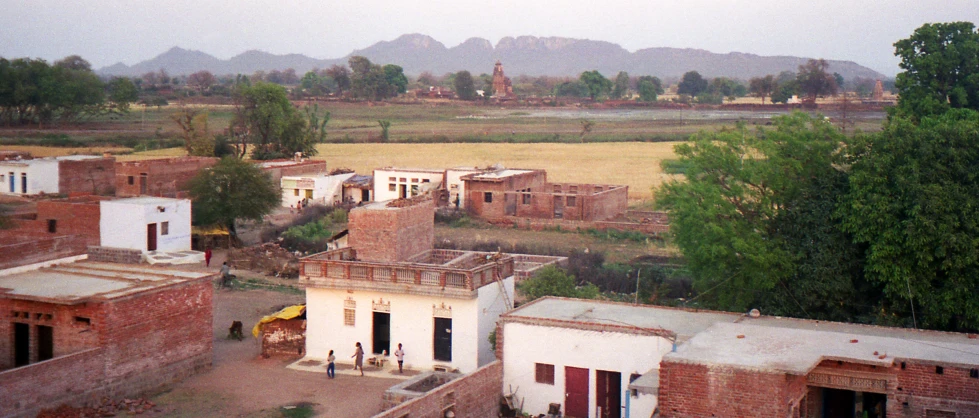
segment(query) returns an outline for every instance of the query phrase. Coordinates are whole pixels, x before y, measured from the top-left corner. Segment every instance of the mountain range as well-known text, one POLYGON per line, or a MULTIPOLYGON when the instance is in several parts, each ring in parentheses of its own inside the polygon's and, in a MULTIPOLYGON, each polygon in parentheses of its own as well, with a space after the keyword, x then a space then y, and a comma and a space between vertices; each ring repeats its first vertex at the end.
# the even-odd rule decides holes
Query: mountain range
MULTIPOLYGON (((406 74, 417 75, 426 71, 437 75, 465 70, 474 74, 491 73, 496 60, 503 62, 507 75, 552 76, 576 76, 584 71, 597 70, 611 79, 618 71, 626 71, 632 75, 652 75, 664 78, 676 78, 688 71, 695 70, 705 77, 726 77, 742 79, 796 70, 810 58, 789 56, 765 56, 736 52, 721 54, 704 50, 660 47, 642 49, 631 52, 614 43, 584 39, 524 36, 502 38, 495 46, 487 39, 473 38, 451 48, 424 34, 407 34, 390 41, 382 41, 338 59, 317 59, 299 54, 278 55, 252 50, 223 61, 203 52, 174 47, 152 59, 129 66, 120 63, 97 70, 102 75, 136 76, 164 68, 170 75, 182 75, 204 70, 217 74, 251 74, 258 71, 284 70, 291 67, 300 75, 314 68, 327 68, 335 64, 345 64, 350 56, 363 56, 378 64, 396 64, 402 66, 406 74)), ((828 60, 830 72, 837 72, 847 79, 858 78, 885 79, 883 74, 851 61, 828 60)))

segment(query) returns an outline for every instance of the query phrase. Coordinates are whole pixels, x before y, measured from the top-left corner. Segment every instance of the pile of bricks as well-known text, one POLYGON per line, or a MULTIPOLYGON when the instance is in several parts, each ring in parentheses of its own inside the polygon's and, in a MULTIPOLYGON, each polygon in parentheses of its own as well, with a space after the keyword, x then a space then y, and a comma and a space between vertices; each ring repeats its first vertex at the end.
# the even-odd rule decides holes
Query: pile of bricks
POLYGON ((66 405, 62 405, 57 408, 49 410, 43 410, 36 416, 39 418, 70 418, 93 417, 110 417, 122 414, 137 415, 147 412, 153 411, 156 405, 151 401, 143 399, 134 399, 114 400, 104 397, 98 405, 90 407, 71 407, 66 405))
POLYGON ((258 272, 271 276, 286 278, 298 278, 299 268, 298 257, 293 253, 283 248, 276 243, 271 242, 258 245, 230 250, 229 260, 234 268, 258 272))

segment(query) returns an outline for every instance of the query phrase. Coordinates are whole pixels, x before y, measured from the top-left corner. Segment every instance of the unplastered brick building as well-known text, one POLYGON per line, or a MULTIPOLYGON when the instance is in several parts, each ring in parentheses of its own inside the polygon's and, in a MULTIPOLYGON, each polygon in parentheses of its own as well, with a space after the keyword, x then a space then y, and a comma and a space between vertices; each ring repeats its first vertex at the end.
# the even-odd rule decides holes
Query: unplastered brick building
POLYGON ((288 176, 301 176, 327 172, 327 164, 325 160, 316 160, 304 159, 299 156, 293 159, 286 159, 268 160, 256 162, 258 167, 270 175, 274 184, 279 184, 282 178, 288 176))
POLYGON ((471 214, 492 221, 497 221, 510 218, 556 219, 571 221, 603 221, 624 215, 628 205, 628 187, 620 185, 562 183, 548 183, 545 172, 540 170, 503 169, 463 176, 462 180, 465 184, 465 206, 471 214))
POLYGON ((496 357, 488 339, 500 314, 509 309, 513 296, 515 265, 528 272, 549 263, 561 262, 564 258, 532 259, 515 264, 515 255, 433 249, 435 203, 424 195, 415 198, 373 203, 351 210, 349 216, 349 247, 317 254, 301 259, 300 280, 306 287, 307 305, 306 358, 324 360, 332 349, 341 360, 354 354, 354 342, 361 342, 368 356, 394 353, 398 343, 405 345, 405 366, 418 370, 456 370, 467 373, 493 361, 496 357))
POLYGON ((212 361, 212 317, 213 275, 106 263, 79 262, 0 277, 0 355, 0 416, 33 416, 41 409, 66 404, 82 406, 97 403, 104 397, 122 398, 135 396, 165 387, 183 378, 208 369, 212 361))
POLYGON ((0 234, 0 270, 85 254, 86 247, 100 244, 99 222, 100 218, 100 202, 107 197, 86 195, 62 199, 43 200, 37 201, 35 213, 28 219, 19 219, 15 221, 15 227, 0 234))
POLYGON ((150 196, 169 197, 175 197, 182 196, 188 188, 188 183, 201 170, 215 165, 219 159, 211 157, 201 157, 186 156, 173 158, 120 162, 115 164, 115 185, 116 195, 122 197, 150 196))

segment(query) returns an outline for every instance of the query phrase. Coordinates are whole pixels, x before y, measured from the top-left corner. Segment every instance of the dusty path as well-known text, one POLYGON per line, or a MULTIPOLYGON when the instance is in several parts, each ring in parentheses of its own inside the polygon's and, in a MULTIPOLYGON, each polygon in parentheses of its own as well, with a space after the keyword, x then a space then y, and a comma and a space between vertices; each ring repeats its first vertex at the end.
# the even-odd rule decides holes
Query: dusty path
MULTIPOLYGON (((281 417, 280 407, 305 402, 312 403, 317 416, 336 418, 357 418, 368 417, 380 411, 382 392, 401 380, 353 376, 337 373, 337 379, 328 380, 325 374, 299 371, 284 368, 295 359, 261 359, 259 340, 250 336, 251 327, 263 316, 282 306, 304 302, 304 295, 265 290, 215 290, 213 368, 210 372, 187 379, 171 390, 150 399, 158 405, 152 413, 143 415, 154 417, 281 417), (228 328, 234 319, 244 322, 247 338, 242 342, 226 339, 228 328)), ((212 270, 223 261, 223 254, 215 254, 212 264, 212 270)))

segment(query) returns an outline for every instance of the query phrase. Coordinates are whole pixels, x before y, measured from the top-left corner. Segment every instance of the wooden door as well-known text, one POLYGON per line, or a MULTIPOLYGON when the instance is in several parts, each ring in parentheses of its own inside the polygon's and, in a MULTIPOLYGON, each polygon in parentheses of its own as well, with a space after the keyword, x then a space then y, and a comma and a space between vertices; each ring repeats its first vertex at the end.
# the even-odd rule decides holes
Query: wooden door
POLYGON ((434 333, 434 359, 441 361, 452 361, 452 318, 434 318, 434 324, 435 328, 434 333))
POLYGON ((588 418, 589 392, 589 369, 565 366, 565 385, 566 389, 565 404, 565 416, 571 418, 588 418))
POLYGON ((617 372, 598 370, 596 372, 596 400, 600 413, 599 418, 621 418, 621 374, 617 372))
POLYGON ((155 251, 157 248, 157 223, 147 224, 147 251, 155 251))

